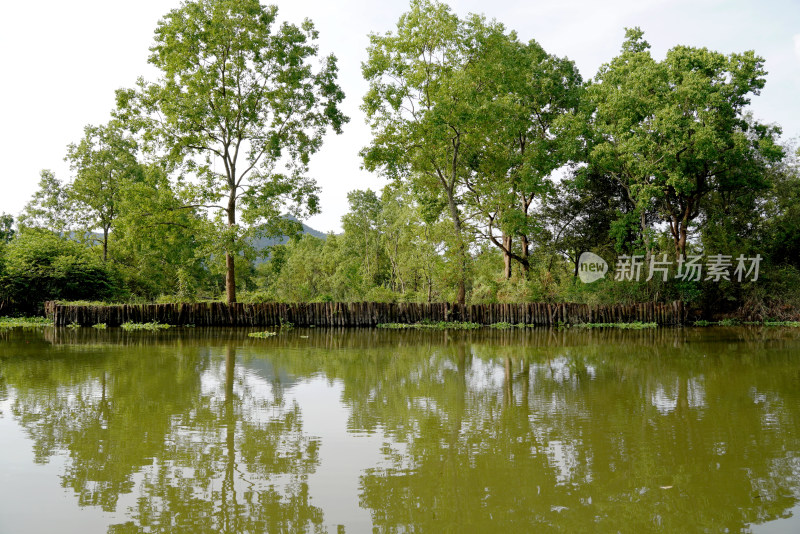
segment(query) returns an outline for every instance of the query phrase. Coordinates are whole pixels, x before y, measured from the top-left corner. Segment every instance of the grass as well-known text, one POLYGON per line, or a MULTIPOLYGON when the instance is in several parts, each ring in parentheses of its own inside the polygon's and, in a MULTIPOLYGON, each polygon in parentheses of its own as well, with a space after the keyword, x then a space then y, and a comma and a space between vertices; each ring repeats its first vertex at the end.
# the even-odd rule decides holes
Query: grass
POLYGON ((630 329, 638 330, 643 329, 656 328, 658 325, 654 322, 645 323, 636 321, 638 322, 624 323, 582 323, 573 325, 573 327, 590 329, 597 328, 607 328, 630 329))
POLYGON ((52 326, 53 322, 47 318, 39 317, 21 317, 17 318, 9 317, 0 317, 0 328, 30 328, 52 326))
POLYGON ((105 330, 107 327, 106 323, 97 323, 92 326, 92 328, 105 330))
POLYGON ((95 301, 78 300, 74 301, 56 301, 56 305, 73 306, 111 306, 116 304, 108 302, 100 301, 95 301))
POLYGON ((277 332, 264 331, 262 332, 254 332, 248 333, 248 337, 257 338, 267 338, 272 337, 277 335, 277 332))
POLYGON ((403 323, 381 323, 377 325, 377 328, 393 329, 424 329, 439 330, 454 329, 463 330, 478 329, 482 327, 481 324, 470 322, 449 322, 441 321, 439 322, 422 322, 409 324, 403 323))
POLYGON ((174 326, 167 324, 159 323, 156 321, 146 323, 142 323, 126 322, 120 325, 123 330, 130 331, 140 330, 155 331, 172 328, 174 326))

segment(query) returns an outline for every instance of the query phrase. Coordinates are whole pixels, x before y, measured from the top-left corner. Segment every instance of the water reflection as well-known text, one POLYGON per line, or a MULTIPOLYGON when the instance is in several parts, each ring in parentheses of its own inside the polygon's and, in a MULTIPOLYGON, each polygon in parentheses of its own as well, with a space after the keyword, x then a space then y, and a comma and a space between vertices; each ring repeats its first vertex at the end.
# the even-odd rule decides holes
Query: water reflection
POLYGON ((125 520, 109 526, 108 532, 353 532, 353 526, 331 524, 315 499, 325 482, 321 453, 329 444, 324 425, 306 426, 303 417, 314 397, 297 400, 299 387, 338 388, 340 402, 312 407, 336 417, 343 413, 349 434, 378 437, 380 460, 359 471, 359 488, 351 503, 369 511, 374 529, 379 532, 506 531, 684 532, 689 524, 697 531, 737 531, 788 515, 799 498, 800 336, 796 330, 739 328, 601 332, 548 330, 449 332, 313 329, 291 331, 269 339, 250 339, 243 330, 185 329, 154 333, 57 329, 3 332, 0 347, 0 399, 9 398, 13 416, 30 438, 37 463, 66 454, 62 485, 76 495, 76 504, 125 513, 125 520), (119 510, 122 496, 135 503, 119 510))

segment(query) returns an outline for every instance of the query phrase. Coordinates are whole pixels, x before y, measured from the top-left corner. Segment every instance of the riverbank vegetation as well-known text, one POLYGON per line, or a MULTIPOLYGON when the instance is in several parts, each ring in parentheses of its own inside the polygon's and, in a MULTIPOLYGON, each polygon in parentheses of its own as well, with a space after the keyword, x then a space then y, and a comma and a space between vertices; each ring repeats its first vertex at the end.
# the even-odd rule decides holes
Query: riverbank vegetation
POLYGON ((53 322, 49 319, 41 317, 0 317, 0 329, 7 328, 34 328, 39 327, 52 326, 53 322))
MULTIPOLYGON (((751 50, 729 54, 677 44, 657 59, 640 29, 627 29, 620 51, 587 80, 571 60, 547 52, 537 41, 524 42, 501 23, 474 14, 460 19, 445 3, 413 0, 393 32, 372 34, 362 71, 369 88, 362 101, 373 136, 361 153, 364 167, 389 181, 382 190, 352 190, 342 232, 321 238, 299 233, 298 219, 318 211, 318 185, 308 174, 308 163, 327 131, 339 132, 345 124, 335 56, 317 57, 316 32, 310 22, 270 29, 278 13, 253 1, 202 0, 174 9, 159 24, 150 60, 161 76, 117 93, 117 104, 107 124, 86 126, 84 136, 66 149, 74 176, 65 181, 44 169, 39 189, 18 218, 0 217, 0 311, 38 312, 44 300, 163 303, 220 300, 246 302, 569 302, 595 304, 683 301, 706 317, 785 321, 800 318, 800 168, 796 146, 780 139, 780 126, 760 123, 747 108, 767 83, 764 60, 751 50), (580 281, 579 258, 588 251, 607 261, 605 276, 589 284, 580 281), (229 64, 221 59, 227 49, 241 59, 229 64), (682 270, 695 256, 701 272, 682 270), (215 32, 196 32, 200 19, 215 32)), ((325 186, 347 177, 322 177, 325 186)))

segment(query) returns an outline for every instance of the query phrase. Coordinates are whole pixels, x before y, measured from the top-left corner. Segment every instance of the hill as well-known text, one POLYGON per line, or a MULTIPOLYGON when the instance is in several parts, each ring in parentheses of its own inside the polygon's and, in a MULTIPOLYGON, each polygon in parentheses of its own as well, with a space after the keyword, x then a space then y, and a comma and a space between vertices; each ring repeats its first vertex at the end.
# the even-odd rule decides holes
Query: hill
MULTIPOLYGON (((253 241, 253 245, 256 250, 260 252, 275 245, 288 243, 289 239, 286 235, 281 237, 265 238, 259 238, 253 241)), ((324 233, 309 226, 304 223, 300 222, 302 226, 302 230, 301 233, 310 235, 322 239, 326 239, 327 235, 324 233)), ((266 256, 255 260, 256 264, 262 263, 266 258, 266 256)))

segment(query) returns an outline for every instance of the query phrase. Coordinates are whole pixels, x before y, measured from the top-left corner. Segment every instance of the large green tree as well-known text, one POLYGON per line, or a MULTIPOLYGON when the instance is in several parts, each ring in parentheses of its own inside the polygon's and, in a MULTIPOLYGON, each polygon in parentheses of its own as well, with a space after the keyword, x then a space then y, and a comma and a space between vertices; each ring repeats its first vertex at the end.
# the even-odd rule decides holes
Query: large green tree
POLYGON ((329 126, 338 133, 347 120, 338 107, 344 96, 336 82, 337 68, 334 55, 325 57, 316 71, 311 64, 318 54, 316 29, 307 19, 299 27, 285 22, 276 27, 277 7, 264 7, 256 0, 200 0, 192 2, 186 1, 159 21, 149 61, 162 72, 160 79, 150 84, 141 79, 137 89, 117 92, 121 118, 136 123, 176 161, 183 161, 186 170, 197 177, 193 205, 205 207, 216 213, 219 244, 226 258, 226 290, 228 302, 236 301, 235 256, 246 245, 245 230, 238 226, 237 214, 251 227, 266 233, 280 233, 287 224, 281 215, 287 211, 299 216, 317 211, 317 185, 307 176, 309 157, 321 147, 323 136, 329 126))
POLYGON ((467 180, 469 204, 479 215, 481 232, 504 253, 506 279, 511 276, 511 259, 519 262, 526 273, 530 267, 529 246, 545 225, 537 209, 552 189, 551 173, 566 163, 572 154, 571 130, 556 127, 560 118, 578 108, 582 90, 582 79, 573 61, 548 54, 537 42, 521 43, 513 33, 509 35, 495 34, 494 38, 483 43, 482 62, 471 70, 473 95, 469 99, 479 105, 475 118, 484 133, 482 143, 471 144, 471 162, 467 180), (498 239, 497 230, 502 234, 502 241, 498 239), (519 240, 519 246, 514 246, 514 239, 519 240))
POLYGON ((782 157, 782 151, 775 141, 780 129, 747 120, 746 109, 752 95, 758 95, 765 83, 764 61, 751 51, 727 55, 704 48, 677 46, 669 50, 664 61, 653 60, 641 29, 628 29, 621 54, 602 67, 587 91, 593 106, 591 119, 595 142, 589 158, 597 170, 611 175, 622 185, 640 213, 643 226, 648 210, 653 209, 668 226, 677 254, 685 254, 690 226, 704 212, 704 203, 709 192, 765 187, 764 177, 765 168, 782 157))
POLYGON ((69 204, 68 193, 68 187, 58 179, 52 171, 44 169, 40 173, 39 187, 32 198, 26 205, 19 219, 20 226, 41 228, 58 233, 64 233, 70 231, 74 223, 74 218, 69 204))
POLYGON ((99 126, 87 125, 84 131, 84 137, 77 143, 69 145, 66 159, 70 162, 72 170, 76 173, 68 193, 69 202, 81 225, 87 230, 99 229, 102 233, 102 257, 105 262, 108 257, 109 234, 119 217, 125 194, 126 188, 138 181, 142 181, 144 169, 137 160, 138 147, 136 142, 118 121, 112 121, 105 125, 99 126))
POLYGON ((370 87, 363 104, 373 132, 372 143, 362 151, 365 167, 396 181, 411 180, 417 192, 427 199, 439 199, 453 224, 454 236, 452 251, 459 270, 457 302, 465 303, 469 261, 467 216, 463 208, 466 176, 471 155, 488 134, 480 117, 480 102, 475 101, 476 73, 486 66, 485 42, 504 38, 505 31, 502 25, 475 15, 461 21, 445 4, 426 0, 413 0, 408 12, 401 16, 395 32, 371 35, 367 61, 362 65, 362 72, 370 87))

